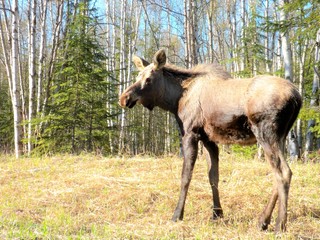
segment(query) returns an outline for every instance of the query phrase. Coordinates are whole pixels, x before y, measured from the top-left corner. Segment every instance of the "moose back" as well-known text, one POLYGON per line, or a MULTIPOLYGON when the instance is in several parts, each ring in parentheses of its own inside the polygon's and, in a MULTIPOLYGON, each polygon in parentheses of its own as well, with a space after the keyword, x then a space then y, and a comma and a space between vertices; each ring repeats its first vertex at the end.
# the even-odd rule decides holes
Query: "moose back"
POLYGON ((182 172, 180 196, 172 218, 173 221, 182 220, 186 198, 198 152, 198 142, 202 141, 207 151, 208 174, 213 196, 213 218, 222 217, 223 213, 220 202, 218 187, 219 177, 219 157, 218 144, 230 144, 234 143, 244 145, 253 144, 257 142, 264 148, 265 156, 271 165, 275 178, 273 190, 269 201, 259 218, 259 227, 264 230, 268 228, 273 210, 277 201, 279 202, 278 217, 276 222, 275 231, 286 231, 288 196, 292 173, 286 161, 284 152, 286 136, 296 119, 302 104, 301 96, 293 84, 286 80, 272 76, 261 76, 245 79, 234 79, 220 67, 212 64, 204 65, 199 65, 191 69, 182 69, 172 65, 166 64, 166 55, 164 50, 159 50, 154 56, 152 63, 135 56, 133 60, 140 72, 135 83, 128 87, 120 96, 119 103, 122 107, 133 108, 138 102, 150 110, 157 106, 174 114, 179 126, 182 136, 182 142, 184 159, 182 172))

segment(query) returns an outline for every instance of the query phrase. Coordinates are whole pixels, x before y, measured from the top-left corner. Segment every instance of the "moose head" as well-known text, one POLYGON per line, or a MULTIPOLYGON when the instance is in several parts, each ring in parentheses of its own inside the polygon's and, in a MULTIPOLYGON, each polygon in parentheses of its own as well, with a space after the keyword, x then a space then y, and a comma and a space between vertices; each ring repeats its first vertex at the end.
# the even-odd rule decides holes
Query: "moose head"
POLYGON ((153 58, 153 62, 151 64, 145 60, 139 57, 135 56, 133 57, 133 61, 135 65, 138 69, 139 73, 136 79, 136 82, 127 88, 120 96, 119 101, 120 106, 132 108, 137 104, 135 103, 141 103, 145 107, 151 110, 157 105, 157 102, 165 93, 163 74, 163 68, 166 63, 166 55, 164 50, 160 50, 156 52, 153 58))

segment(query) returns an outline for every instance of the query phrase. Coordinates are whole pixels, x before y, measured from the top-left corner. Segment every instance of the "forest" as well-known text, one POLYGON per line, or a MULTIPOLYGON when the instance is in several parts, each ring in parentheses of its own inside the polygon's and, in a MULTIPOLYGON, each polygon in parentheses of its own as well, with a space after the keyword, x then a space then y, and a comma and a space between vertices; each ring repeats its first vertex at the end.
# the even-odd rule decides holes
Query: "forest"
MULTIPOLYGON (((320 61, 320 2, 316 0, 220 0, 64 0, 1 0, 0 9, 0 152, 17 156, 44 155, 87 152, 106 155, 127 154, 149 154, 153 155, 178 154, 180 147, 179 134, 174 117, 158 108, 150 111, 140 106, 129 111, 118 107, 118 95, 135 80, 138 72, 132 63, 133 55, 140 56, 150 61, 157 49, 165 49, 170 63, 187 68, 203 63, 215 62, 222 66, 236 78, 245 78, 263 74, 280 76, 295 84, 303 97, 303 108, 295 125, 288 137, 288 152, 290 156, 305 159, 319 159, 320 143, 320 118, 319 95, 320 61)), ((238 145, 230 151, 240 151, 238 145)), ((249 151, 256 151, 256 146, 249 151)))

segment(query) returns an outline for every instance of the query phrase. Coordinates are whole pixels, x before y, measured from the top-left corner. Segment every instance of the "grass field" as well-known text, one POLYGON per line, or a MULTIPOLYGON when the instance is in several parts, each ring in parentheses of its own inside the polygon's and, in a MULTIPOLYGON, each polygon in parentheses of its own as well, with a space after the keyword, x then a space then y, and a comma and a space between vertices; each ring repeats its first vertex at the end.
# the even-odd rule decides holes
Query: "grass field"
POLYGON ((265 232, 257 230, 257 220, 271 193, 273 176, 267 163, 258 160, 244 159, 227 154, 221 156, 220 173, 220 191, 224 218, 211 222, 211 192, 207 178, 205 161, 202 156, 197 161, 186 204, 184 221, 174 223, 170 221, 178 198, 182 160, 176 157, 137 157, 109 158, 89 155, 79 156, 58 156, 50 158, 27 158, 19 160, 5 156, 0 156, 0 239, 320 239, 320 164, 303 164, 295 162, 290 164, 294 174, 290 191, 287 233, 279 235, 273 233, 276 211, 269 230, 265 232))

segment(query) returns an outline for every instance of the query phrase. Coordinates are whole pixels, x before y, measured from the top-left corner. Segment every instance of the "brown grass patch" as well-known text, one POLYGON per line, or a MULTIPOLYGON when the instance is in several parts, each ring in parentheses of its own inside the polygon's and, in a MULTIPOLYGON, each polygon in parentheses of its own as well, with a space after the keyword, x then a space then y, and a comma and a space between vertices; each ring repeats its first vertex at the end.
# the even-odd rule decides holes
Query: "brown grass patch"
POLYGON ((222 155, 220 167, 220 188, 222 205, 225 217, 214 222, 210 221, 212 200, 206 172, 206 161, 200 156, 196 165, 186 204, 184 221, 176 223, 170 222, 179 194, 182 160, 175 157, 155 158, 151 157, 119 158, 108 158, 89 155, 85 156, 58 156, 51 158, 29 158, 18 160, 5 156, 0 157, 0 238, 9 239, 156 239, 320 239, 320 165, 295 163, 290 164, 294 174, 290 193, 288 229, 287 233, 275 237, 272 224, 268 232, 262 232, 257 229, 257 220, 271 193, 273 176, 267 163, 254 160, 238 159, 231 155, 222 155))

